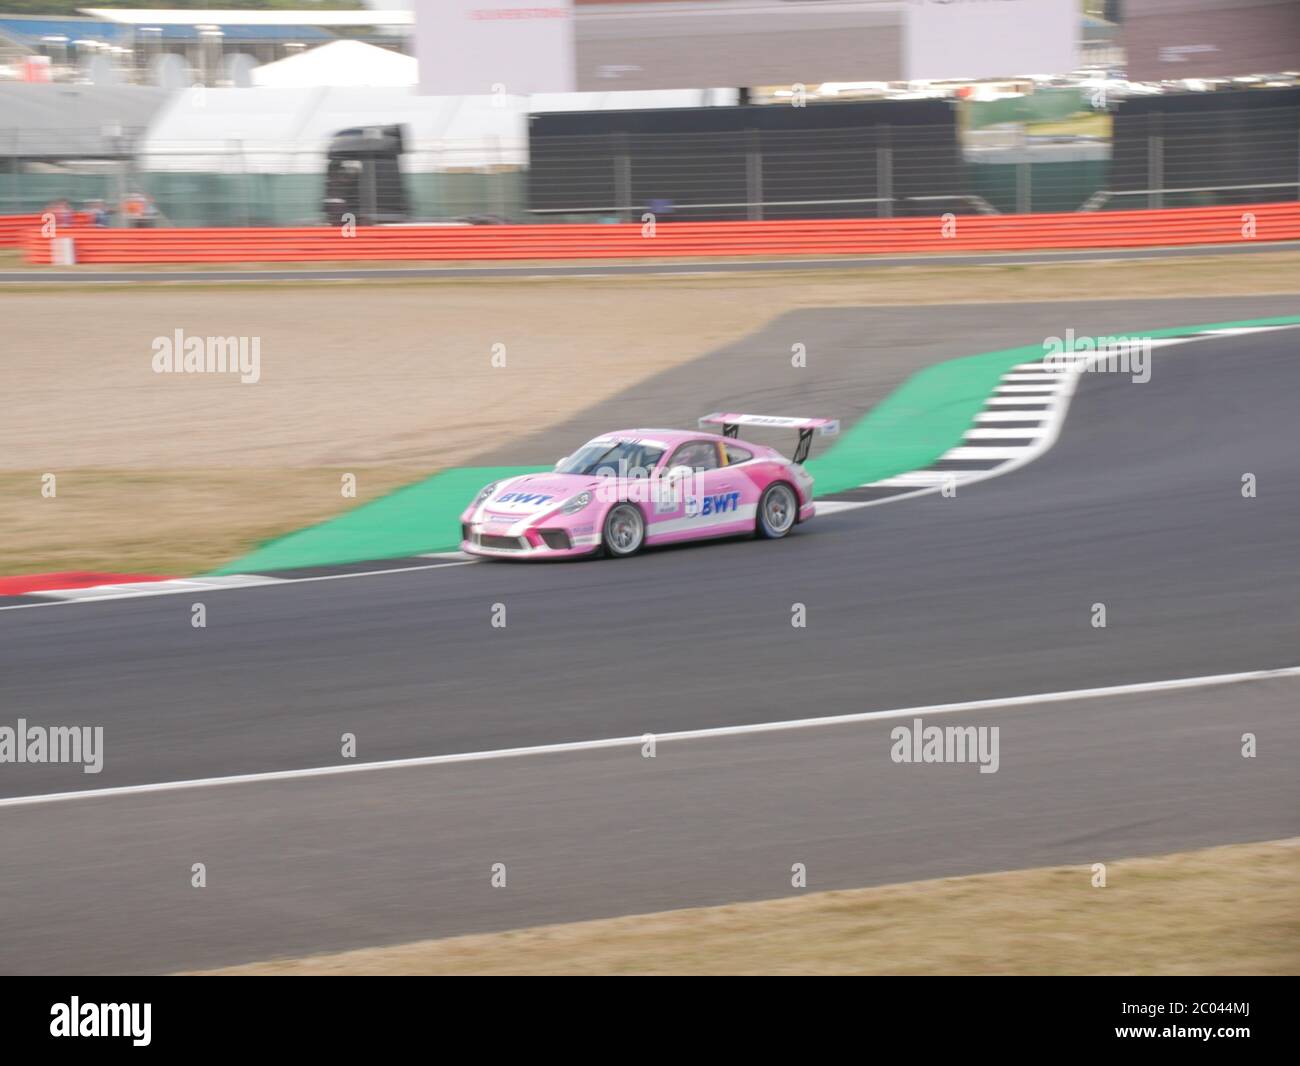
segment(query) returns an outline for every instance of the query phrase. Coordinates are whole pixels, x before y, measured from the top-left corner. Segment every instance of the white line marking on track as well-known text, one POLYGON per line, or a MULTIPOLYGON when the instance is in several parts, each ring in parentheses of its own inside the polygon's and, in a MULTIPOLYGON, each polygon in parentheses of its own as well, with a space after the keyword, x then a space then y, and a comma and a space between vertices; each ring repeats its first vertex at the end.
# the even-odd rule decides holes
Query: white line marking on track
POLYGON ((39 591, 35 594, 65 601, 89 602, 97 600, 169 595, 188 592, 209 591, 225 588, 242 588, 284 583, 286 579, 257 575, 229 575, 212 579, 194 578, 173 579, 155 582, 139 582, 93 586, 82 588, 39 591))
POLYGON ((973 440, 1002 439, 1034 439, 1041 435, 1040 430, 1036 428, 975 428, 967 431, 964 439, 973 440))
MULTIPOLYGON (((855 510, 863 505, 858 501, 845 501, 827 500, 817 502, 817 515, 822 516, 834 514, 842 511, 855 510)), ((899 499, 908 498, 925 490, 918 488, 916 492, 897 495, 899 499)), ((877 482, 876 485, 885 485, 885 482, 877 482)))
POLYGON ((945 460, 1010 460, 1018 457, 1027 449, 1023 447, 997 447, 975 446, 959 446, 948 451, 940 459, 945 460))
MULTIPOLYGON (((921 487, 940 486, 949 481, 955 476, 955 472, 929 471, 914 471, 901 474, 871 483, 872 487, 921 487)), ((819 512, 824 505, 818 500, 817 505, 819 512)), ((842 501, 826 501, 829 503, 842 501)))
MULTIPOLYGON (((481 560, 467 557, 459 560, 396 568, 382 569, 290 579, 269 578, 232 583, 214 584, 203 591, 216 592, 268 585, 295 585, 317 582, 403 573, 477 564, 481 560)), ((63 606, 79 603, 98 602, 145 597, 151 595, 168 595, 196 591, 192 589, 169 589, 155 593, 128 592, 113 595, 74 599, 66 599, 0 606, 0 611, 63 606)), ((231 577, 244 577, 257 578, 257 575, 227 575, 231 577)), ((53 593, 35 593, 35 595, 53 595, 53 593)))
POLYGON ((1016 411, 983 411, 976 415, 976 422, 1000 422, 1009 421, 1042 422, 1046 416, 1046 412, 1036 411, 1016 411))
MULTIPOLYGON (((1300 677, 1300 665, 1285 668, 1176 679, 867 712, 653 734, 657 742, 721 738, 853 724, 892 719, 1029 706, 1235 684, 1264 680, 1300 677)), ((183 791, 227 785, 265 783, 396 769, 489 761, 535 755, 568 753, 643 745, 646 734, 633 736, 443 755, 226 776, 13 797, 0 799, 0 807, 24 807, 79 800, 183 791)))
POLYGON ((1269 325, 1270 326, 1235 327, 1205 330, 1206 334, 1217 336, 1235 336, 1274 331, 1293 327, 1289 325, 1269 325))
MULTIPOLYGON (((268 278, 292 284, 315 283, 339 285, 357 281, 387 281, 397 278, 493 276, 551 279, 557 278, 632 277, 682 273, 673 269, 683 261, 665 263, 620 263, 644 269, 644 273, 621 271, 595 273, 575 272, 583 264, 575 263, 565 270, 521 275, 499 274, 502 267, 520 269, 515 264, 497 263, 475 269, 454 266, 434 268, 416 267, 349 270, 344 277, 313 276, 313 271, 292 263, 270 269, 195 271, 192 276, 183 271, 124 271, 122 277, 87 279, 82 271, 43 269, 43 275, 67 275, 70 280, 84 284, 120 285, 139 283, 141 273, 154 275, 143 280, 165 285, 204 284, 237 282, 265 284, 268 278), (287 272, 296 276, 290 279, 276 277, 287 272), (223 275, 213 281, 213 273, 223 275)), ((1172 257, 1189 257, 1189 245, 1115 249, 1109 256, 1105 250, 1059 249, 1040 251, 914 253, 910 255, 851 253, 836 259, 691 260, 690 267, 732 268, 732 272, 745 272, 747 262, 799 271, 814 266, 858 268, 922 260, 927 265, 973 262, 977 265, 990 260, 1024 260, 1026 265, 1063 261, 1085 264, 1124 262, 1142 263, 1172 257)), ((1193 246, 1200 254, 1252 254, 1262 251, 1286 251, 1300 243, 1292 239, 1270 240, 1255 239, 1250 250, 1243 253, 1241 240, 1193 246)), ((34 272, 0 271, 0 284, 31 284, 34 272)), ((727 271, 694 269, 691 273, 714 274, 727 271)))

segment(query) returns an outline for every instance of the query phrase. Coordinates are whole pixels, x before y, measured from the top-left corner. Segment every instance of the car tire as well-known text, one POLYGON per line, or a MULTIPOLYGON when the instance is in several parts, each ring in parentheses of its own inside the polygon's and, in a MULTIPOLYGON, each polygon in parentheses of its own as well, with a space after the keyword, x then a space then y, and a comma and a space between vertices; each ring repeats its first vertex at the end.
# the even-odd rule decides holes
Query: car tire
POLYGON ((602 544, 606 555, 612 558, 624 558, 636 554, 644 544, 645 536, 645 520, 639 508, 630 503, 620 503, 611 508, 607 513, 602 528, 602 544))
POLYGON ((798 497, 793 488, 786 482, 775 482, 767 487, 761 495, 757 510, 756 533, 762 539, 779 539, 785 537, 796 523, 799 511, 798 497))

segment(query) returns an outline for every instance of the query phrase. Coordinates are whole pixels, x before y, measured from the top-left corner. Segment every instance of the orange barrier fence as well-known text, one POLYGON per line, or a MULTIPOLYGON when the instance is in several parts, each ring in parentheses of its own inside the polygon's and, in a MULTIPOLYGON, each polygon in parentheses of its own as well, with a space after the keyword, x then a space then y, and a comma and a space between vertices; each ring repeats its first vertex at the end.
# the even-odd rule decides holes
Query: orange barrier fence
POLYGON ((12 248, 23 247, 27 240, 30 231, 39 229, 41 222, 41 215, 22 215, 18 216, 0 216, 0 248, 12 248))
MULTIPOLYGON (((350 237, 336 228, 75 229, 62 234, 73 238, 78 264, 407 260, 538 260, 799 255, 892 254, 1071 248, 1112 248, 1300 240, 1300 202, 1198 208, 1026 215, 738 222, 660 222, 653 227, 639 223, 472 226, 414 226, 358 228, 350 237)), ((26 243, 28 260, 35 264, 50 264, 54 250, 51 241, 31 232, 26 243)))

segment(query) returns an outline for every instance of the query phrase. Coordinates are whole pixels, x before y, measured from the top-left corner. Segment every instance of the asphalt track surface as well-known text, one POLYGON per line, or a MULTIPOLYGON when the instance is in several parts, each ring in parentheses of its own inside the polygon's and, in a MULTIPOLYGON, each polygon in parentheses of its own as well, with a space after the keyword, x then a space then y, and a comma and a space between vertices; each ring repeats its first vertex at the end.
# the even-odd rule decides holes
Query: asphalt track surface
MULTIPOLYGON (((840 714, 1297 665, 1300 642, 1300 361, 1288 330, 1157 349, 1151 382, 1085 374, 1057 446, 1028 467, 945 498, 930 496, 821 518, 783 543, 741 541, 652 552, 632 560, 546 567, 486 564, 212 595, 206 631, 190 629, 188 605, 172 597, 0 612, 6 721, 106 724, 106 769, 92 778, 67 767, 5 767, 5 796, 337 764, 340 733, 356 733, 361 759, 374 760, 840 714), (806 604, 808 628, 790 627, 791 604, 806 604), (1244 472, 1258 476, 1258 498, 1240 496, 1244 472), (496 602, 508 608, 507 629, 488 624, 496 602), (1096 602, 1107 607, 1106 629, 1089 624, 1096 602)), ((173 969, 531 924, 788 894, 790 863, 808 862, 812 888, 831 888, 1295 835, 1300 829, 1298 681, 1290 680, 986 712, 966 723, 1003 726, 1002 769, 896 766, 888 761, 888 723, 668 744, 650 761, 634 748, 0 809, 1 970, 17 972, 173 969), (507 889, 488 888, 488 868, 499 860, 512 871, 507 889), (207 862, 210 888, 190 889, 190 863, 207 862), (1241 732, 1260 736, 1260 758, 1240 758, 1241 732)), ((1200 302, 1183 324, 1216 320, 1200 302)))
MULTIPOLYGON (((697 359, 666 370, 568 420, 532 433, 513 431, 508 440, 474 458, 474 465, 516 465, 552 461, 597 433, 615 428, 641 426, 693 426, 699 416, 718 409, 833 416, 850 426, 916 372, 934 363, 977 353, 1032 345, 1073 328, 1077 335, 1103 335, 1300 313, 1300 299, 1292 295, 1195 299, 1087 300, 978 304, 807 309, 786 313, 749 335, 697 359), (795 370, 790 363, 794 344, 803 344, 808 364, 795 370)), ((834 438, 814 438, 813 457, 834 444, 834 438)), ((760 440, 788 450, 791 440, 778 435, 760 440)), ((513 418, 515 412, 493 412, 493 416, 513 418)), ((870 287, 863 287, 863 301, 870 301, 870 287)))
POLYGON ((820 270, 842 271, 855 269, 904 266, 927 267, 996 265, 1036 265, 1067 262, 1231 255, 1286 251, 1295 248, 1298 242, 1284 241, 1248 244, 1122 249, 875 257, 775 260, 731 260, 658 263, 615 262, 599 264, 324 269, 312 267, 198 270, 126 270, 112 271, 36 269, 0 272, 0 283, 53 285, 95 283, 202 282, 253 283, 307 281, 380 281, 460 278, 576 277, 661 274, 756 273, 820 270))

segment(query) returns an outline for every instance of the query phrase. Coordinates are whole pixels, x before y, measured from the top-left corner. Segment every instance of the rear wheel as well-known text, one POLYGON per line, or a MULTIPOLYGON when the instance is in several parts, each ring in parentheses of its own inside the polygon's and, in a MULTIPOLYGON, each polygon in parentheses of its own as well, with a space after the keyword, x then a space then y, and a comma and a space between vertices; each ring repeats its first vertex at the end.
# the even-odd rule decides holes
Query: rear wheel
POLYGON ((610 509, 605 518, 602 542, 607 554, 612 557, 619 558, 633 555, 641 548, 645 537, 645 521, 640 511, 635 505, 628 503, 621 503, 610 509))
POLYGON ((771 539, 778 539, 786 536, 795 523, 798 513, 798 501, 792 488, 787 484, 778 482, 768 486, 760 498, 757 517, 757 531, 760 537, 771 539))

